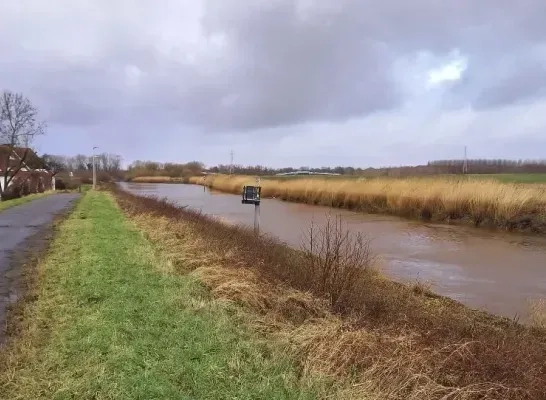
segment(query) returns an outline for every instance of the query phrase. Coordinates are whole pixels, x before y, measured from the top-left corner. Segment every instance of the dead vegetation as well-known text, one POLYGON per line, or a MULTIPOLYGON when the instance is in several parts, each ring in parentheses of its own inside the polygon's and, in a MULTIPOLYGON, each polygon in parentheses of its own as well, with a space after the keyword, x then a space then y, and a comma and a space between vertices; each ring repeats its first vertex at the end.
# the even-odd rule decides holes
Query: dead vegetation
POLYGON ((206 285, 217 298, 238 303, 251 310, 254 317, 252 324, 269 338, 274 338, 300 360, 304 375, 319 374, 335 378, 340 384, 335 398, 408 399, 542 399, 546 390, 546 334, 545 329, 524 327, 509 320, 471 310, 454 301, 435 295, 422 285, 405 286, 385 279, 373 271, 373 261, 365 237, 349 237, 338 219, 322 227, 311 227, 301 251, 292 250, 270 237, 255 238, 251 231, 239 226, 228 226, 216 220, 157 199, 140 197, 121 191, 116 194, 120 205, 155 244, 160 253, 169 260, 169 273, 192 273, 206 285))
MULTIPOLYGON (((424 178, 328 179, 315 178, 281 179, 264 179, 261 183, 263 197, 272 197, 288 201, 342 208, 358 211, 387 214, 430 221, 472 224, 476 226, 494 227, 510 231, 525 231, 546 234, 546 189, 543 185, 504 183, 493 180, 460 179, 441 177, 424 178)), ((218 175, 206 177, 206 181, 201 177, 189 178, 190 183, 203 184, 220 191, 240 194, 244 185, 254 181, 254 177, 218 175)))

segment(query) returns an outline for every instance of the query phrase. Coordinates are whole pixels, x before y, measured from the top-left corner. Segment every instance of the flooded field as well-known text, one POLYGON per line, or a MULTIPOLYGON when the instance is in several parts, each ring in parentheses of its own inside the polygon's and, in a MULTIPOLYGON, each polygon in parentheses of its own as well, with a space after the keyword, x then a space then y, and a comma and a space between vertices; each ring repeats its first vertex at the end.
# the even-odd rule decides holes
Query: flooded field
MULTIPOLYGON (((529 310, 529 301, 546 297, 546 238, 487 231, 468 227, 426 224, 388 216, 364 214, 339 209, 284 202, 273 199, 264 199, 261 205, 261 231, 274 235, 291 246, 300 246, 303 233, 313 221, 319 225, 325 222, 328 216, 340 215, 351 231, 365 233, 371 240, 372 251, 380 257, 383 271, 396 280, 413 282, 417 281, 429 283, 435 292, 451 297, 472 307, 485 309, 493 313, 525 321, 529 310)), ((142 184, 122 183, 124 189, 137 194, 165 197, 181 205, 185 205, 230 222, 253 226, 254 212, 253 206, 241 204, 240 196, 207 191, 201 186, 174 184, 142 184)))

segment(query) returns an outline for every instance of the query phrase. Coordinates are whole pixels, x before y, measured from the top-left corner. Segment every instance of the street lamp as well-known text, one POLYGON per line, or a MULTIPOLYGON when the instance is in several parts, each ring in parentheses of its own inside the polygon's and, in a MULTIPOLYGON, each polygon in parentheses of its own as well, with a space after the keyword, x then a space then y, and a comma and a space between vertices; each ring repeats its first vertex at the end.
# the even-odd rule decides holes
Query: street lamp
POLYGON ((96 188, 96 171, 95 154, 95 150, 98 149, 98 146, 94 146, 93 149, 93 158, 92 162, 93 174, 93 190, 97 189, 96 188))

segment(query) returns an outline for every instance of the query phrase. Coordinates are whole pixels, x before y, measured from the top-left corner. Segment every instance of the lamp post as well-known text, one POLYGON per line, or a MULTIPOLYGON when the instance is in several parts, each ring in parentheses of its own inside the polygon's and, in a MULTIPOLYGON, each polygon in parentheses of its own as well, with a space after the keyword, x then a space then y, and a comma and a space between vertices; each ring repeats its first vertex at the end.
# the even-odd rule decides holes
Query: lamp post
POLYGON ((95 150, 98 149, 98 146, 94 146, 93 149, 93 158, 92 162, 93 174, 93 190, 97 189, 96 188, 96 171, 95 154, 95 150))

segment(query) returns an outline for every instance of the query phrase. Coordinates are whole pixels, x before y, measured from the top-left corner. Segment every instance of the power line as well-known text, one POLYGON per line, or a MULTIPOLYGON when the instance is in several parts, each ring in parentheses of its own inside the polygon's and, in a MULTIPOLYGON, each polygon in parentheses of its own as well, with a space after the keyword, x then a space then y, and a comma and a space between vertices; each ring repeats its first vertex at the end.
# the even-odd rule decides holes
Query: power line
POLYGON ((232 149, 230 152, 230 163, 229 174, 231 175, 233 172, 233 161, 234 153, 232 149))

